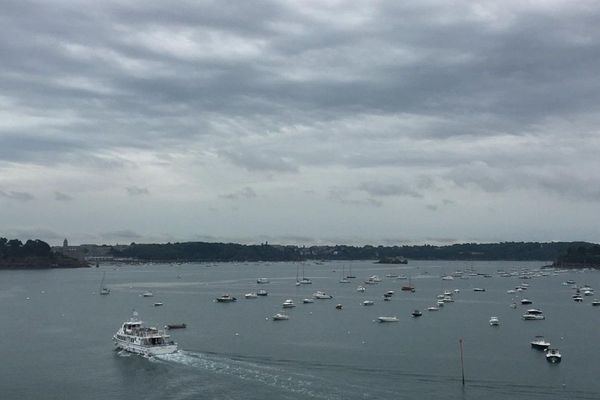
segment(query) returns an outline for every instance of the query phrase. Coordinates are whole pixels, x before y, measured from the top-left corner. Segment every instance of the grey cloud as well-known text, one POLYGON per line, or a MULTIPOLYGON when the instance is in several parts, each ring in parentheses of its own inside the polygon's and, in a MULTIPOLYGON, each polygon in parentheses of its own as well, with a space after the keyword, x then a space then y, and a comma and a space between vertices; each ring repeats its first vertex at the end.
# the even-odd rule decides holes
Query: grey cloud
POLYGON ((27 202, 33 200, 35 197, 30 193, 26 192, 14 191, 10 191, 0 190, 0 197, 3 197, 12 200, 20 202, 27 202))
POLYGON ((250 187, 245 187, 237 191, 231 193, 220 195, 219 197, 230 200, 247 199, 249 199, 257 197, 257 195, 255 191, 250 187))
POLYGON ((136 196, 147 195, 150 193, 148 189, 146 187, 130 186, 126 188, 127 194, 131 196, 136 196))
POLYGON ((105 240, 138 240, 143 238, 144 236, 132 230, 128 229, 118 230, 100 233, 100 237, 105 240))
POLYGON ((69 201, 73 200, 73 197, 67 194, 57 191, 56 192, 55 190, 54 195, 55 200, 60 201, 69 201))
POLYGON ((336 187, 334 187, 329 190, 329 198, 341 204, 359 206, 367 206, 374 207, 378 208, 383 206, 383 202, 377 199, 371 197, 365 198, 358 198, 352 194, 350 190, 336 187))
POLYGON ((417 198, 421 198, 424 196, 422 194, 414 190, 409 186, 405 184, 399 183, 366 182, 361 183, 358 188, 358 189, 366 192, 373 196, 385 197, 392 196, 405 196, 417 198))
POLYGON ((248 170, 253 171, 292 172, 297 172, 298 170, 297 166, 292 163, 292 161, 284 158, 275 154, 270 153, 238 152, 224 151, 220 154, 233 163, 248 170))

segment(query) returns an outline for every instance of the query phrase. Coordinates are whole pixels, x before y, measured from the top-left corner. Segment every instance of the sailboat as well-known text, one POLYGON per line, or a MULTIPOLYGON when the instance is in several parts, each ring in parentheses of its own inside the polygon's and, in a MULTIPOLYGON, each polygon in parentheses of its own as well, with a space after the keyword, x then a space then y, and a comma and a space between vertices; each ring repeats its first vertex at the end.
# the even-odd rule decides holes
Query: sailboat
POLYGON ((99 290, 100 295, 106 295, 110 294, 110 289, 104 286, 105 275, 106 273, 104 270, 103 275, 100 285, 100 292, 99 290))
POLYGON ((349 270, 349 274, 346 277, 346 279, 352 279, 356 278, 356 276, 352 274, 352 269, 350 264, 349 270))
POLYGON ((299 284, 312 284, 312 281, 304 276, 304 266, 303 264, 302 278, 299 282, 301 283, 299 284))
POLYGON ((341 280, 340 278, 339 283, 350 283, 350 281, 346 278, 344 272, 345 272, 344 265, 342 269, 341 280))
POLYGON ((411 278, 409 276, 409 280, 408 285, 402 286, 401 289, 402 291, 406 291, 415 292, 415 288, 412 284, 411 282, 411 278))

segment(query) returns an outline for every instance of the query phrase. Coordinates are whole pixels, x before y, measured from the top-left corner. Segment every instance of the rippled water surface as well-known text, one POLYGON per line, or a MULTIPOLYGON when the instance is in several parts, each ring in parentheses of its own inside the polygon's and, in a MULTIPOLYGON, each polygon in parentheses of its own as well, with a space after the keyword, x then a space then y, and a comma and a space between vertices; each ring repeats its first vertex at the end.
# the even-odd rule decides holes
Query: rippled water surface
POLYGON ((380 265, 365 261, 293 263, 103 265, 99 269, 34 271, 0 271, 0 319, 2 330, 2 362, 0 366, 1 399, 45 398, 120 399, 128 398, 163 399, 399 399, 430 398, 469 399, 600 399, 598 347, 600 307, 591 307, 592 296, 587 296, 580 305, 570 299, 574 289, 561 283, 569 279, 597 288, 600 299, 600 273, 593 271, 549 273, 525 281, 531 286, 518 294, 505 293, 523 282, 519 277, 501 278, 497 271, 539 267, 545 263, 416 261, 406 265, 380 265), (114 350, 111 337, 134 308, 149 325, 186 322, 188 329, 170 331, 182 351, 150 360, 114 350), (536 335, 544 335, 564 356, 560 366, 547 363, 542 352, 532 350, 528 342, 536 335), (454 301, 437 312, 426 312, 441 291, 459 289, 454 301), (493 277, 471 276, 467 279, 441 280, 440 276, 466 267, 493 277), (274 323, 270 318, 287 298, 294 300, 298 307, 287 311, 291 319, 274 323), (547 316, 545 321, 523 321, 520 317, 526 307, 541 308, 547 316), (384 277, 388 273, 410 276, 417 292, 409 293, 399 290, 407 281, 384 277), (360 294, 356 288, 364 279, 377 273, 383 281, 360 294), (334 295, 334 299, 301 304, 318 289, 334 295), (238 302, 227 304, 213 302, 216 297, 226 292, 238 297, 238 302), (247 301, 243 294, 263 287, 270 295, 247 301), (463 338, 466 385, 462 387, 459 342, 463 338), (339 283, 343 267, 347 275, 350 266, 357 277, 348 284, 339 283), (97 295, 103 272, 111 293, 108 297, 97 295), (303 272, 314 284, 295 287, 296 276, 303 272), (521 296, 533 300, 533 306, 508 307, 521 296), (378 316, 398 316, 399 323, 376 323, 378 316), (490 316, 500 317, 500 327, 489 327, 490 316), (383 292, 395 290, 390 302, 383 302, 383 292), (415 320, 410 314, 417 307, 425 315, 415 320), (257 277, 269 277, 269 284, 257 285, 257 277), (365 299, 376 301, 370 308, 362 305, 365 299), (150 298, 140 297, 148 289, 155 294, 150 298), (486 288, 486 292, 473 292, 474 287, 486 288), (153 307, 154 302, 163 302, 163 307, 153 307))

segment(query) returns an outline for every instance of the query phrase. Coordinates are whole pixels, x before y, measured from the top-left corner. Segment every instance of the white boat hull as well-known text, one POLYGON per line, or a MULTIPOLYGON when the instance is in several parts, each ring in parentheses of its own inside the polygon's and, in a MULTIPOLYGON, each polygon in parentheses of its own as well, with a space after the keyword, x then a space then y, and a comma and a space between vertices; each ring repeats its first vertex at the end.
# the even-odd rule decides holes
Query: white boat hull
POLYGON ((151 356, 169 354, 173 353, 177 351, 177 344, 170 344, 155 346, 147 346, 129 342, 124 341, 117 338, 114 335, 113 337, 114 342, 117 349, 121 349, 128 352, 145 356, 151 356))

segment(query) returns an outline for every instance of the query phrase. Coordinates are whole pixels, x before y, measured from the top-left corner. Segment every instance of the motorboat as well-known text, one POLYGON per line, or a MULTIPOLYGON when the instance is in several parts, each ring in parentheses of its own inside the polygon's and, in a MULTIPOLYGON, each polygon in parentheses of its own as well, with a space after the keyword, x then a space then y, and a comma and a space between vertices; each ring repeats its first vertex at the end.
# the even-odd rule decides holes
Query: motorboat
POLYGON ((341 304, 337 304, 335 308, 338 310, 342 310, 343 309, 343 305, 341 304))
POLYGON ((259 289, 256 293, 257 296, 267 296, 268 294, 268 292, 267 291, 263 289, 259 289))
POLYGON ((440 307, 444 307, 445 304, 443 300, 438 300, 437 302, 437 306, 440 307))
POLYGON ((454 280, 454 277, 450 275, 445 275, 447 276, 443 276, 441 279, 446 281, 453 280, 454 280))
POLYGON ((303 303, 305 304, 309 304, 314 303, 314 300, 310 298, 305 298, 304 300, 303 298, 303 303))
POLYGON ((583 302, 583 297, 579 295, 576 296, 574 296, 573 299, 575 302, 583 302))
POLYGON ((389 273, 385 275, 385 277, 390 278, 398 278, 398 275, 394 273, 389 273))
POLYGON ((177 345, 174 341, 170 340, 170 336, 163 330, 152 327, 146 327, 142 321, 138 319, 138 314, 134 311, 132 317, 122 325, 119 329, 113 336, 113 340, 117 348, 132 353, 138 354, 149 357, 157 355, 173 353, 177 351, 177 345))
POLYGON ((258 278, 257 280, 257 284, 265 284, 269 283, 269 279, 267 278, 258 278))
POLYGON ((545 355, 547 361, 554 364, 560 363, 562 359, 562 356, 558 350, 559 349, 548 349, 545 355))
POLYGON ((430 308, 429 306, 427 310, 430 311, 439 311, 439 307, 435 306, 431 306, 430 308))
POLYGON ((374 305, 374 301, 370 300, 366 300, 362 302, 363 306, 370 306, 374 305))
POLYGON ((393 290, 389 290, 385 293, 389 296, 391 296, 395 293, 394 292, 393 290))
POLYGON ((595 299, 591 302, 592 306, 600 306, 600 300, 595 299))
POLYGON ((391 297, 387 296, 384 296, 383 299, 385 301, 391 301, 391 297))
POLYGON ((527 320, 544 320, 545 318, 542 311, 537 309, 528 309, 526 313, 522 315, 522 319, 527 320))
POLYGON ((489 324, 492 326, 499 326, 499 318, 495 316, 492 316, 489 321, 489 324))
POLYGON ((318 291, 312 294, 315 299, 331 299, 334 297, 322 291, 318 291))
POLYGON ((234 302, 238 300, 234 297, 228 294, 225 294, 221 296, 215 299, 217 300, 215 301, 223 303, 234 302))
POLYGON ((142 297, 153 297, 153 293, 151 291, 147 291, 143 293, 142 292, 142 297))
POLYGON ((546 340, 543 336, 539 335, 537 335, 530 343, 532 348, 540 350, 546 350, 551 344, 550 342, 546 340))
POLYGON ((364 293, 366 290, 366 288, 362 286, 358 286, 356 290, 359 292, 364 293))
POLYGON ((583 292, 585 296, 590 296, 594 295, 594 291, 592 290, 584 290, 583 292))
POLYGON ((284 301, 282 305, 283 308, 291 308, 295 307, 293 300, 289 299, 288 299, 284 301))
POLYGON ((382 317, 378 317, 378 321, 383 323, 384 322, 397 322, 399 321, 398 317, 394 316, 380 316, 382 317))
POLYGON ((422 316, 422 312, 420 310, 416 309, 410 314, 414 317, 418 317, 422 316))
POLYGON ((512 289, 508 290, 507 289, 507 294, 515 294, 516 292, 516 290, 512 289))
POLYGON ((445 303, 449 303, 454 302, 454 299, 450 296, 444 296, 442 299, 443 302, 445 303))
POLYGON ((281 313, 277 313, 272 316, 272 319, 275 321, 289 320, 289 316, 287 314, 281 313))
POLYGON ((528 299, 524 298, 522 299, 520 300, 522 301, 520 301, 522 305, 527 305, 532 304, 532 301, 528 299))
POLYGON ((100 295, 109 295, 110 293, 110 289, 105 287, 100 290, 100 295))
POLYGON ((386 298, 391 298, 392 296, 392 294, 388 293, 384 293, 383 297, 384 296, 386 298))
POLYGON ((163 306, 163 303, 161 302, 155 302, 154 305, 155 307, 162 306, 163 306))
POLYGON ((473 291, 478 292, 485 292, 485 288, 479 288, 477 287, 473 289, 473 291))
POLYGON ((247 293, 243 296, 247 299, 256 299, 258 297, 257 293, 253 292, 249 293, 247 293))
POLYGON ((169 330, 172 329, 184 329, 188 326, 184 323, 180 323, 178 324, 169 324, 164 326, 164 328, 169 330))

